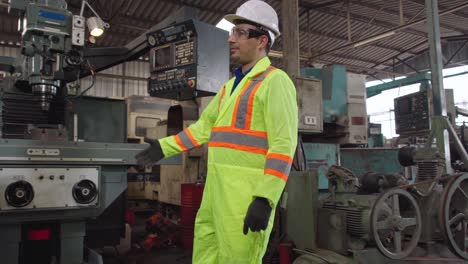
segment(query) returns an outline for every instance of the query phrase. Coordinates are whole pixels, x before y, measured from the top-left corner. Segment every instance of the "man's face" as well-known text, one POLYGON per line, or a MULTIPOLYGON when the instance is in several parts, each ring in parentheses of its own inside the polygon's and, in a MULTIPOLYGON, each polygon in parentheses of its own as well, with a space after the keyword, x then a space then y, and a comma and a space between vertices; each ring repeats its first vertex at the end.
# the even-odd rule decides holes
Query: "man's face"
POLYGON ((261 42, 265 42, 266 36, 256 37, 249 38, 249 31, 252 30, 256 31, 256 27, 248 24, 237 24, 232 30, 230 35, 228 39, 230 46, 230 54, 232 62, 238 64, 244 65, 250 63, 258 57, 258 53, 261 52, 261 47, 265 45, 261 42))

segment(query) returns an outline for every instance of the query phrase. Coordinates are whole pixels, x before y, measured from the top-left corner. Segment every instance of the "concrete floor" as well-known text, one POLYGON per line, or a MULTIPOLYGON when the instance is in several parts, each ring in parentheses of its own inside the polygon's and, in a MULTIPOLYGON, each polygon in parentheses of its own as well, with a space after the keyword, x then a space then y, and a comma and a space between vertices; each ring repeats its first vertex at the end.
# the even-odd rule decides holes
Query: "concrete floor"
POLYGON ((170 249, 159 250, 155 250, 150 253, 130 253, 125 256, 120 256, 112 255, 104 256, 104 264, 191 264, 191 255, 189 255, 178 248, 168 248, 170 249))
POLYGON ((142 245, 147 235, 145 228, 146 224, 145 223, 146 219, 153 214, 153 211, 149 212, 140 212, 135 215, 135 222, 131 230, 131 242, 132 248, 128 254, 122 255, 117 254, 115 248, 109 248, 100 252, 103 257, 104 264, 191 264, 191 253, 184 252, 180 247, 173 247, 162 249, 154 249, 149 253, 145 253, 142 248, 142 245))

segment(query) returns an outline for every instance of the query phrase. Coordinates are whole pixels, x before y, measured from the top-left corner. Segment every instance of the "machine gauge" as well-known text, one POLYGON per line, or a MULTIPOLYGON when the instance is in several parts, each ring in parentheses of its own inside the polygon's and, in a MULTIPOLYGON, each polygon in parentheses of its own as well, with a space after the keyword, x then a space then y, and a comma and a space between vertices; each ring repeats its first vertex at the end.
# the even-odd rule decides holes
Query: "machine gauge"
POLYGON ((149 46, 155 46, 157 41, 155 37, 152 35, 150 35, 147 40, 149 41, 147 42, 151 45, 149 46))

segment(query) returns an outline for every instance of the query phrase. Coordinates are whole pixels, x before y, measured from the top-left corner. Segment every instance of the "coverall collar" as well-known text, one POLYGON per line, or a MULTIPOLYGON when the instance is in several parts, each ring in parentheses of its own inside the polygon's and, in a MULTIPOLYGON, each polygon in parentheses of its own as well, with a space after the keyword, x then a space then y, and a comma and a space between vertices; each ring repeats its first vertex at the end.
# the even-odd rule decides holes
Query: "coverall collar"
POLYGON ((259 74, 264 72, 271 64, 271 62, 267 55, 257 62, 250 72, 246 75, 247 78, 251 78, 259 74))

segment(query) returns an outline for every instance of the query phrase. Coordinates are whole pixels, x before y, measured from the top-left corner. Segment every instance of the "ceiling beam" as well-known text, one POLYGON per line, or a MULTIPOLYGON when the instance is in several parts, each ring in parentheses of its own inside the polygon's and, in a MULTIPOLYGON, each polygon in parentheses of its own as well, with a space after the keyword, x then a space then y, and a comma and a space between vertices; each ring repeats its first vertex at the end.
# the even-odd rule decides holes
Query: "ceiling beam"
POLYGON ((375 68, 385 64, 384 63, 386 62, 393 59, 394 57, 398 57, 404 54, 411 54, 412 57, 419 55, 414 53, 409 53, 413 50, 417 48, 422 46, 427 45, 427 40, 425 40, 418 43, 397 54, 393 54, 388 56, 382 60, 371 67, 371 68, 375 68))
MULTIPOLYGON (((348 41, 346 37, 339 36, 325 33, 318 30, 309 30, 309 29, 305 27, 301 27, 300 30, 305 33, 309 33, 313 35, 323 36, 329 38, 336 40, 344 41, 344 42, 348 43, 348 41)), ((369 46, 375 47, 388 50, 395 52, 402 52, 403 50, 383 44, 370 44, 369 46)))
MULTIPOLYGON (((315 56, 312 58, 317 58, 321 56, 336 52, 337 51, 345 49, 354 48, 357 43, 369 40, 369 41, 373 41, 373 39, 380 37, 386 37, 399 31, 401 31, 413 26, 419 24, 426 22, 427 18, 423 18, 404 25, 389 29, 382 33, 371 36, 359 41, 351 43, 348 44, 338 48, 331 49, 321 54, 315 56)), ((450 9, 439 12, 439 16, 441 16, 449 14, 452 12, 468 7, 468 2, 461 4, 454 7, 450 9)))
MULTIPOLYGON (((145 31, 157 22, 151 20, 145 19, 140 19, 135 17, 129 16, 121 16, 118 25, 124 27, 134 30, 140 30, 141 32, 145 31), (140 27, 130 25, 130 21, 138 21, 147 25, 140 27)), ((340 36, 335 35, 317 30, 312 30, 305 26, 301 26, 300 29, 301 32, 308 33, 315 35, 322 36, 336 40, 347 42, 347 38, 340 36)), ((395 52, 401 52, 402 50, 397 48, 382 44, 369 44, 372 46, 383 49, 389 50, 395 52)))
MULTIPOLYGON (((324 56, 326 57, 331 57, 339 59, 350 60, 367 64, 372 65, 377 64, 375 63, 379 63, 378 62, 370 60, 363 58, 361 58, 354 56, 340 54, 336 54, 330 55, 331 54, 324 56)), ((369 69, 371 69, 370 66, 369 69)))
MULTIPOLYGON (((373 4, 367 2, 352 0, 352 3, 356 5, 364 7, 378 11, 381 8, 377 5, 373 4)), ((444 28, 461 33, 466 34, 466 30, 462 28, 449 25, 441 22, 440 25, 443 29, 444 28)), ((391 10, 393 9, 386 8, 384 12, 395 16, 398 17, 400 16, 399 11, 391 10)), ((397 23, 393 23, 394 27, 399 26, 404 24, 397 23)), ((404 16, 405 19, 409 19, 412 17, 406 16, 404 16)))
MULTIPOLYGON (((421 6, 425 7, 425 0, 404 0, 406 1, 421 5, 421 6)), ((465 18, 466 19, 468 15, 460 11, 456 11, 452 13, 454 15, 465 18)), ((444 5, 440 5, 439 3, 439 9, 443 9, 442 10, 450 8, 444 5)))
MULTIPOLYGON (((394 73, 389 71, 383 70, 373 69, 366 67, 350 64, 341 64, 346 66, 346 68, 354 71, 358 70, 359 71, 364 71, 367 73, 377 73, 389 76, 404 76, 404 74, 398 73, 394 73)), ((283 53, 281 51, 271 50, 269 56, 270 56, 274 58, 281 58, 283 57, 283 53)), ((321 58, 318 60, 313 62, 328 64, 332 64, 336 62, 325 59, 321 58)), ((306 56, 300 56, 300 60, 306 62, 310 62, 309 58, 306 56)), ((335 55, 330 55, 333 56, 335 55)))
MULTIPOLYGON (((315 10, 312 11, 338 16, 344 19, 347 19, 346 14, 340 14, 338 10, 331 8, 327 7, 315 10)), ((395 27, 395 24, 385 21, 377 19, 374 19, 373 26, 378 26, 384 29, 390 29, 395 27)), ((404 29, 402 32, 410 34, 421 37, 427 37, 427 33, 422 31, 417 30, 408 28, 404 29)), ((351 14, 350 16, 352 20, 363 23, 367 24, 370 18, 370 17, 360 15, 356 14, 351 14)))
MULTIPOLYGON (((442 49, 445 53, 443 55, 451 60, 447 66, 460 64, 461 62, 465 62, 468 55, 468 48, 465 43, 465 41, 450 41, 452 42, 442 43, 442 49)), ((401 59, 420 71, 430 69, 430 57, 428 49, 420 51, 418 56, 401 59)), ((401 63, 395 65, 395 72, 405 72, 410 68, 401 63)))

